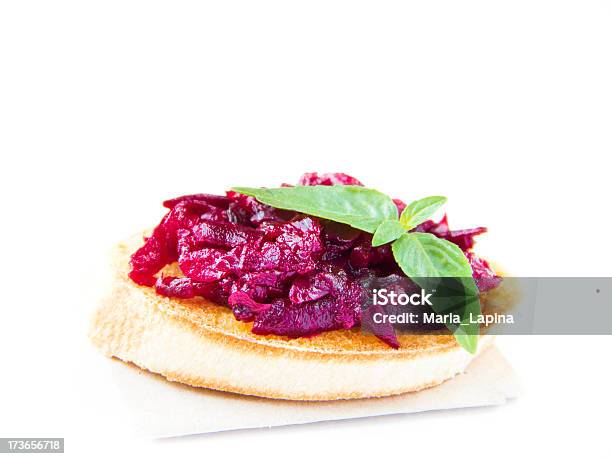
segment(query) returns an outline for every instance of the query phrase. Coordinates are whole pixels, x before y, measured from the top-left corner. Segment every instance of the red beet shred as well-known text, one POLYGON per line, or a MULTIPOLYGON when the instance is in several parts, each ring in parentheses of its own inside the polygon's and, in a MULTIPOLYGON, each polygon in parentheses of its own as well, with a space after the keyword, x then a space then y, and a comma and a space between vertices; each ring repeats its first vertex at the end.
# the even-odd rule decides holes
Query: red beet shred
MULTIPOLYGON (((140 248, 131 257, 130 278, 139 285, 155 287, 157 293, 168 297, 183 298, 203 297, 216 303, 229 306, 238 320, 253 322, 253 333, 298 337, 309 336, 325 331, 353 328, 361 323, 362 306, 368 293, 368 286, 375 279, 387 278, 390 282, 405 277, 393 258, 389 245, 373 248, 371 244, 371 235, 341 224, 269 207, 250 197, 229 191, 225 196, 198 194, 179 197, 163 202, 169 211, 140 248), (156 276, 161 269, 178 261, 183 277, 156 276)), ((477 285, 482 292, 496 287, 500 279, 484 260, 473 254, 474 237, 487 231, 482 227, 464 230, 450 230, 445 216, 440 222, 428 220, 414 230, 428 232, 457 244, 466 254, 472 266, 477 285)), ((300 185, 363 185, 358 180, 345 174, 327 174, 307 173, 299 181, 300 185)), ((379 333, 378 337, 393 347, 400 346, 392 330, 379 333)), ((394 200, 400 211, 406 206, 401 200, 394 200)))

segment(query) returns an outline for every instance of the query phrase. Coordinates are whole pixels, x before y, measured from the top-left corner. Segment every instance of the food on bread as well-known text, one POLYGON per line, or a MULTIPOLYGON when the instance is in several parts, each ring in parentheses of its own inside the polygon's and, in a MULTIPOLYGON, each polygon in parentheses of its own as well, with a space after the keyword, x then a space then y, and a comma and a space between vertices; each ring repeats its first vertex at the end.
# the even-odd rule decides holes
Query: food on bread
MULTIPOLYGON (((286 191, 239 189, 222 196, 200 194, 180 197, 163 203, 169 210, 159 225, 142 240, 138 237, 125 241, 114 252, 112 290, 94 316, 91 332, 93 342, 107 354, 184 384, 257 396, 297 400, 331 400, 392 395, 427 388, 460 374, 491 339, 470 340, 475 330, 458 327, 454 334, 440 333, 439 326, 417 334, 403 334, 388 326, 377 327, 368 335, 360 327, 367 317, 367 304, 372 284, 407 289, 419 287, 420 274, 410 279, 405 272, 420 273, 421 266, 411 266, 411 244, 433 244, 436 256, 441 253, 449 259, 427 259, 428 275, 466 277, 475 295, 494 289, 501 280, 486 261, 473 254, 474 236, 484 233, 486 228, 450 231, 446 217, 437 222, 427 218, 444 201, 427 198, 408 205, 365 189, 358 180, 344 174, 312 174, 306 174, 295 189, 286 191)), ((424 264, 417 254, 415 264, 424 264)))

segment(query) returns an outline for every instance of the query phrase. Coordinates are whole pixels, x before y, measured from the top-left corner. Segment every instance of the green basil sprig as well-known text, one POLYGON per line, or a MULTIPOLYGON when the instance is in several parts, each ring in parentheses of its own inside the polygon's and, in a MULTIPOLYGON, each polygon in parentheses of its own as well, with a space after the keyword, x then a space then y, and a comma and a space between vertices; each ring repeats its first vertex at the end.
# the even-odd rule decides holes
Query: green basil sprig
POLYGON ((345 224, 363 231, 373 234, 372 245, 377 246, 390 243, 395 260, 406 275, 425 288, 428 278, 459 278, 464 285, 468 297, 461 324, 453 329, 454 335, 460 345, 473 354, 477 351, 479 326, 469 323, 469 314, 478 315, 481 311, 477 287, 473 279, 471 266, 463 252, 457 245, 429 233, 409 232, 434 214, 446 201, 445 197, 431 196, 409 203, 399 217, 396 206, 390 197, 378 191, 359 186, 343 185, 333 186, 304 186, 273 188, 258 188, 236 187, 231 190, 256 198, 260 202, 276 208, 295 211, 345 224))
POLYGON ((446 197, 438 196, 431 196, 413 202, 406 206, 400 217, 400 224, 407 230, 412 229, 424 222, 440 208, 447 201, 446 197))
MULTIPOLYGON (((481 311, 478 289, 472 277, 472 269, 464 253, 457 245, 428 233, 411 232, 402 235, 391 245, 395 260, 405 274, 426 290, 432 290, 431 280, 434 286, 440 279, 451 278, 457 279, 462 286, 462 290, 452 303, 455 313, 460 306, 461 316, 461 324, 455 327, 449 326, 459 344, 471 353, 475 353, 477 349, 479 328, 478 324, 472 323, 469 318, 478 316, 481 311)), ((434 302, 434 311, 441 313, 445 305, 434 302)))

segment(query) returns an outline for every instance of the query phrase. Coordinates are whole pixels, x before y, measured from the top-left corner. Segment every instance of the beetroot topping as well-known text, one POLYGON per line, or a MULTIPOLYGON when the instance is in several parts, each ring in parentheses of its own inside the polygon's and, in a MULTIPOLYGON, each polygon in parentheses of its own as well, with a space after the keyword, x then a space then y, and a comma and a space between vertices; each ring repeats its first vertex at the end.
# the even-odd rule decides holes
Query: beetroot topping
POLYGON ((186 277, 179 278, 171 276, 160 276, 155 284, 156 292, 164 296, 188 299, 188 298, 192 298, 197 295, 198 290, 196 286, 190 278, 186 277))
POLYGON ((406 207, 406 203, 403 201, 399 199, 393 199, 393 201, 398 209, 398 214, 401 215, 401 214, 406 207))
POLYGON ((417 231, 432 233, 438 237, 448 240, 457 245, 465 252, 466 252, 472 248, 474 244, 474 236, 482 234, 488 230, 484 227, 479 227, 471 229, 459 230, 450 231, 448 224, 447 217, 446 215, 437 224, 431 220, 427 220, 415 229, 417 231))
POLYGON ((231 248, 249 243, 255 242, 263 238, 264 232, 246 227, 240 227, 237 225, 229 225, 224 222, 208 221, 203 221, 192 228, 193 239, 196 244, 206 245, 227 248, 231 248))
MULTIPOLYGON (((157 293, 164 296, 184 299, 200 297, 231 308, 237 320, 253 322, 252 332, 259 334, 272 334, 290 337, 310 336, 325 331, 352 328, 370 320, 363 312, 372 285, 380 285, 407 290, 415 285, 407 278, 394 260, 389 244, 372 248, 372 235, 346 225, 264 205, 254 198, 235 192, 229 192, 224 196, 197 194, 178 197, 164 202, 169 211, 139 249, 131 256, 129 277, 137 284, 156 288, 157 293), (164 267, 177 261, 183 277, 158 275, 164 267)), ((484 260, 473 254, 474 237, 487 231, 482 227, 464 230, 450 230, 446 216, 440 222, 426 221, 413 230, 430 233, 454 243, 464 251, 471 265, 478 289, 484 291, 495 288, 501 280, 484 260)), ((307 173, 299 180, 299 185, 363 185, 358 180, 345 174, 327 174, 307 173)), ((400 347, 392 327, 380 327, 374 333, 391 347, 400 347)), ((406 204, 399 200, 393 200, 401 213, 406 204)))
POLYGON ((486 291, 497 287, 501 281, 501 277, 496 275, 492 268, 490 268, 489 263, 483 259, 480 258, 471 252, 466 252, 466 255, 469 261, 473 271, 473 276, 480 291, 486 291))
POLYGON ((260 203, 254 198, 231 191, 226 193, 230 201, 226 217, 229 222, 242 225, 252 226, 256 226, 263 222, 281 222, 290 218, 293 214, 287 211, 275 209, 269 206, 260 203))
POLYGON ((350 185, 363 186, 363 184, 358 180, 346 174, 340 173, 335 173, 319 174, 315 172, 313 173, 305 173, 298 182, 298 185, 312 186, 317 185, 324 185, 328 186, 335 185, 350 185))
POLYGON ((140 285, 154 286, 155 282, 155 274, 165 266, 170 263, 177 261, 178 253, 178 235, 180 230, 192 228, 200 219, 200 214, 196 213, 190 203, 177 203, 166 215, 155 229, 150 237, 145 239, 145 244, 132 255, 131 260, 132 269, 130 273, 130 278, 140 285))
POLYGON ((180 203, 191 203, 195 205, 200 205, 206 208, 210 206, 214 208, 227 209, 232 201, 228 197, 208 194, 196 194, 192 195, 187 195, 164 201, 162 205, 170 210, 180 203))

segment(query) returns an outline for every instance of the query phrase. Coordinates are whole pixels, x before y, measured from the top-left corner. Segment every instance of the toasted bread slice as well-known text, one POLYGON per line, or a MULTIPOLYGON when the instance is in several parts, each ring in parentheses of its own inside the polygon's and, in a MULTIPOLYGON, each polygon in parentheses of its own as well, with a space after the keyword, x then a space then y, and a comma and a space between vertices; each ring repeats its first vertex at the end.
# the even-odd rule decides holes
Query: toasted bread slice
MULTIPOLYGON (((138 286, 128 278, 129 256, 143 241, 139 236, 118 245, 114 252, 112 289, 94 315, 90 334, 93 341, 104 353, 166 377, 169 381, 176 381, 193 386, 271 398, 298 400, 334 400, 385 396, 419 390, 437 385, 464 371, 475 356, 459 347, 452 335, 432 335, 398 336, 402 348, 392 349, 375 337, 362 334, 359 330, 345 330, 326 332, 311 338, 292 339, 276 336, 262 336, 251 333, 251 324, 237 321, 229 309, 202 299, 184 300, 166 298, 155 293, 153 288, 138 286)), ((491 338, 480 338, 479 351, 486 347, 491 338)))

